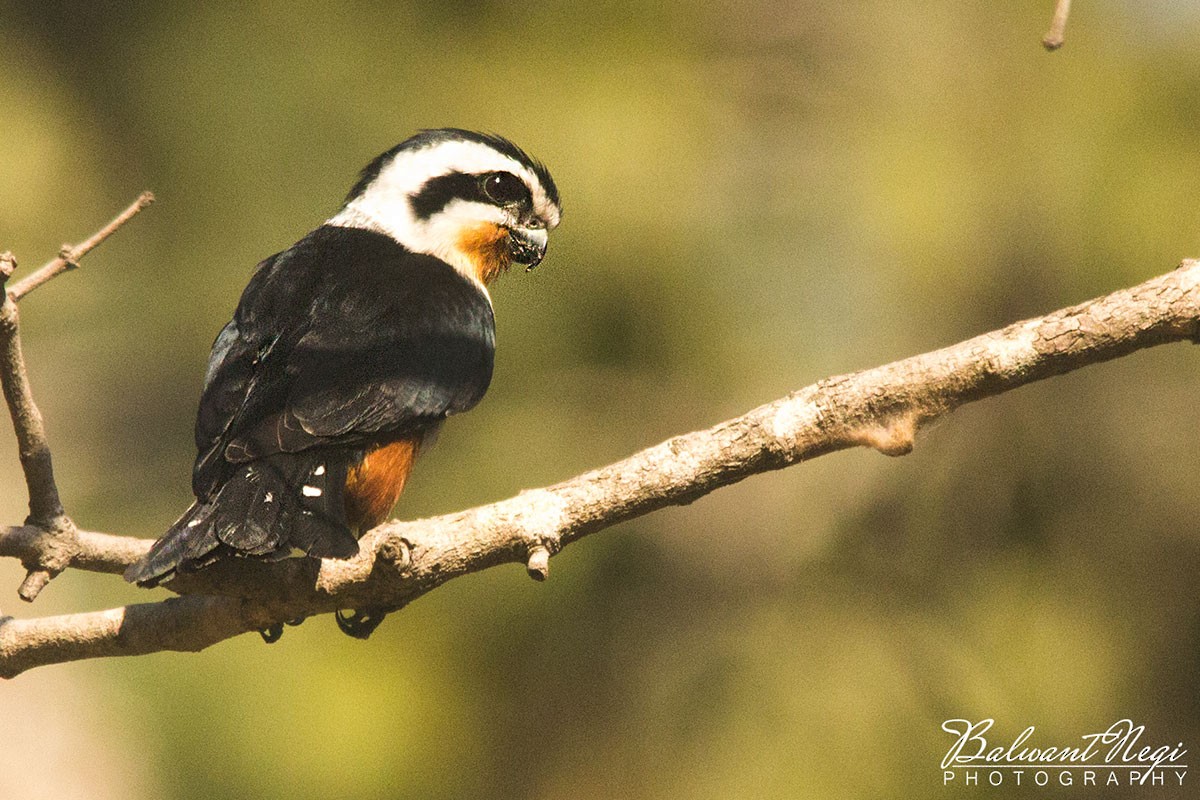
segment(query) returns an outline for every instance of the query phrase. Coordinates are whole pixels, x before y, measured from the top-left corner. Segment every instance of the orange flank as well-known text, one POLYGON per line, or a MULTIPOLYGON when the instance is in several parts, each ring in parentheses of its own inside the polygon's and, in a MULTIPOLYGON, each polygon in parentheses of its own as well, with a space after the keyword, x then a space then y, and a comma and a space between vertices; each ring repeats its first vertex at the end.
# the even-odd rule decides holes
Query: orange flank
POLYGON ((500 273, 507 270, 512 263, 508 248, 508 231, 502 227, 492 223, 486 223, 467 230, 460 237, 458 243, 460 250, 470 258, 475 268, 477 276, 482 283, 488 284, 500 273))
POLYGON ((411 471, 420 445, 420 437, 408 439, 402 439, 378 446, 368 451, 360 464, 349 471, 346 481, 344 499, 347 521, 351 528, 360 535, 384 521, 401 494, 411 471))

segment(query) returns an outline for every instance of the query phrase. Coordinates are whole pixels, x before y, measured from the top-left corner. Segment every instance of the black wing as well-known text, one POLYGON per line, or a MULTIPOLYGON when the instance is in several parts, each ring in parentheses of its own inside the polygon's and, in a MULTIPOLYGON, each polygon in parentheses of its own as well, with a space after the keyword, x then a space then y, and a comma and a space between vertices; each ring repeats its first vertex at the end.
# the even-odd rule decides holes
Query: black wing
POLYGON ((196 426, 198 456, 192 482, 198 498, 206 498, 223 483, 235 465, 282 452, 296 452, 322 446, 350 446, 424 429, 477 404, 491 380, 494 352, 494 321, 490 302, 482 289, 439 260, 407 251, 387 236, 363 230, 322 226, 288 250, 262 262, 243 295, 233 321, 221 332, 214 345, 196 426))

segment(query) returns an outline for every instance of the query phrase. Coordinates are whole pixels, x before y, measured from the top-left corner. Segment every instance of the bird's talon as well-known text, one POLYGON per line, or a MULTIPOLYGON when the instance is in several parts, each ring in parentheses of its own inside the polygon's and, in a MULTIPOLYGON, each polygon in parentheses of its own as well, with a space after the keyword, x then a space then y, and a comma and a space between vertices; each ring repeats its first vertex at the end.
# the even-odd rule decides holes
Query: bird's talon
POLYGON ((339 629, 344 633, 354 638, 366 640, 382 622, 388 612, 381 609, 358 609, 351 611, 339 610, 334 613, 339 629))

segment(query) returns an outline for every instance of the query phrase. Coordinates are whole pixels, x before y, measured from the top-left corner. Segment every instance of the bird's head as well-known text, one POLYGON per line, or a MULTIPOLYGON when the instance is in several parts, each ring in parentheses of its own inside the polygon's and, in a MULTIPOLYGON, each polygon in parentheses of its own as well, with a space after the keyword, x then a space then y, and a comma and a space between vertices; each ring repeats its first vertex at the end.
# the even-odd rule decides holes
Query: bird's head
POLYGON ((485 284, 515 263, 533 269, 545 255, 549 231, 559 223, 561 210, 557 188, 546 167, 508 140, 498 136, 448 128, 423 131, 377 157, 365 169, 348 196, 344 207, 328 224, 371 229, 388 235, 409 250, 438 257, 471 279, 485 284))

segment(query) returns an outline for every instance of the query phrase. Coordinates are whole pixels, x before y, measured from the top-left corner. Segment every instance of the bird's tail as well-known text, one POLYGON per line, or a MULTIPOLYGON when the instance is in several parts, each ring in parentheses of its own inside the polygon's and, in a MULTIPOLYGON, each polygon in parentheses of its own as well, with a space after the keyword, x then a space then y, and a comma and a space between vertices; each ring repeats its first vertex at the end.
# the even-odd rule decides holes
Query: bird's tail
POLYGON ((346 522, 343 495, 347 469, 345 459, 325 451, 314 450, 297 453, 279 453, 237 467, 237 471, 210 498, 196 501, 152 547, 144 557, 126 570, 125 580, 152 587, 178 571, 195 570, 228 554, 270 560, 287 557, 295 548, 315 557, 348 558, 358 553, 358 544, 346 522))

